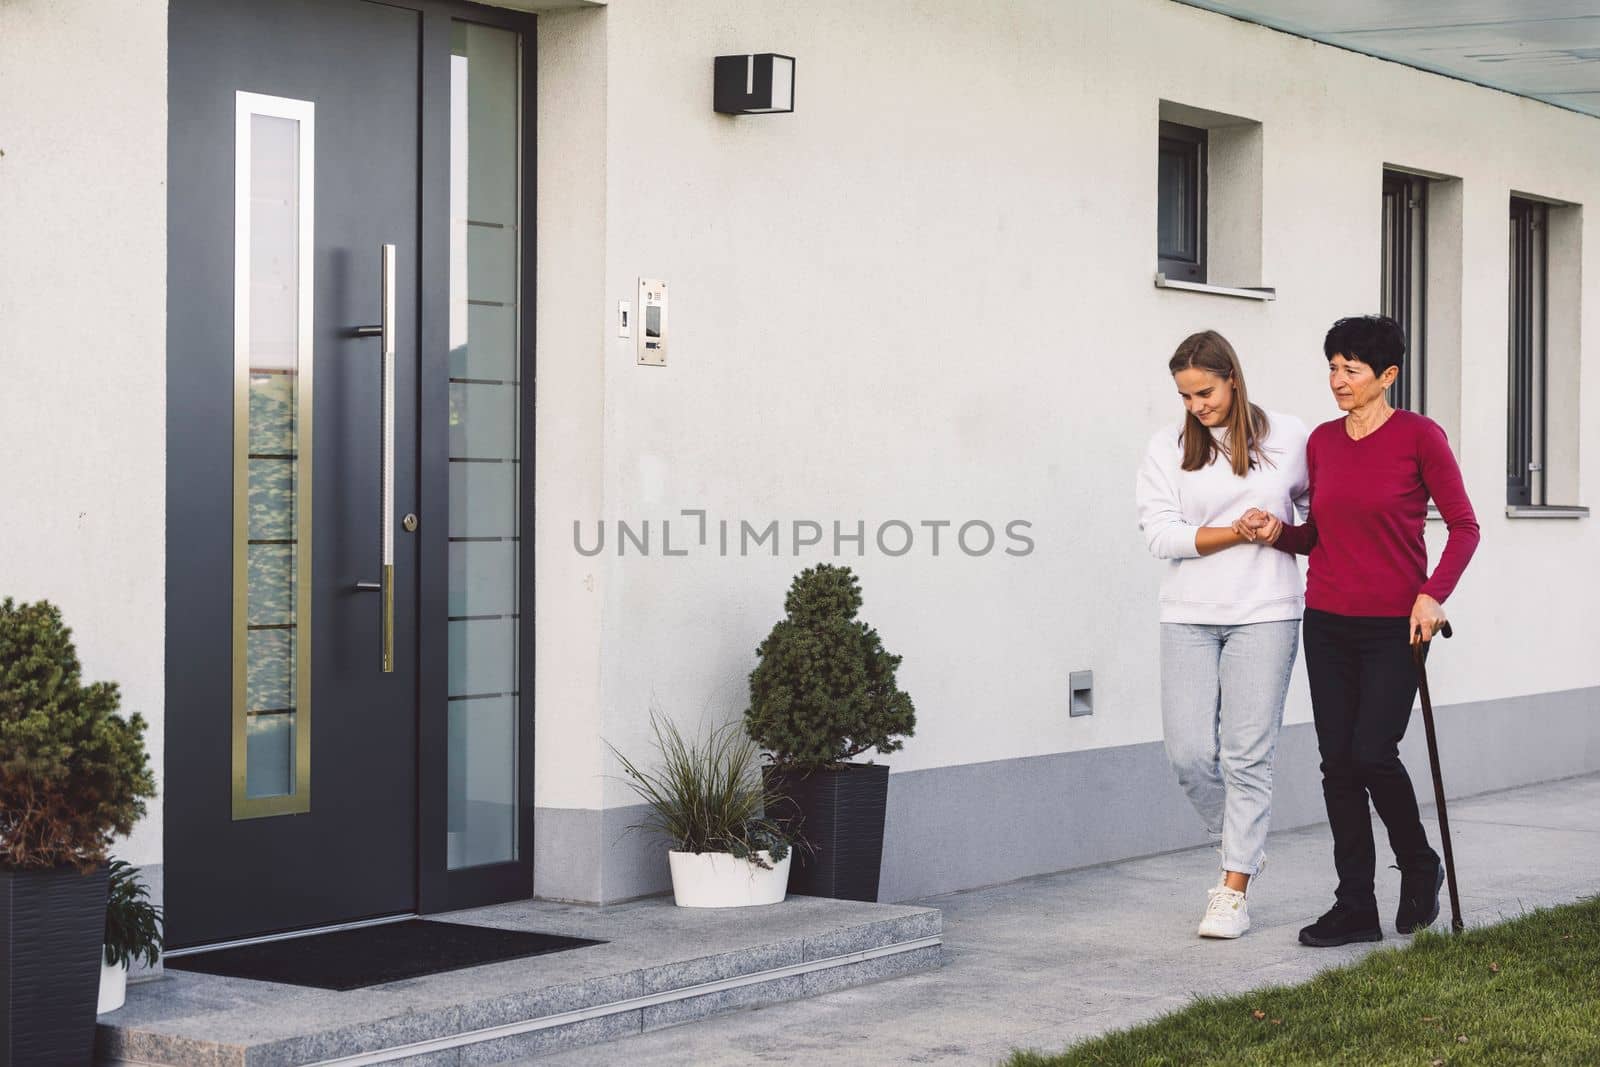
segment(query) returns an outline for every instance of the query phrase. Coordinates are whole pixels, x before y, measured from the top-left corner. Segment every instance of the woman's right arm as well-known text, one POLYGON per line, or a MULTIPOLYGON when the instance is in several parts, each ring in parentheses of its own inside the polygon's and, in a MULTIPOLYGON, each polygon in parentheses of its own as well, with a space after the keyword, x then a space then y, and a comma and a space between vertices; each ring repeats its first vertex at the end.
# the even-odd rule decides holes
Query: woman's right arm
POLYGON ((1140 528, 1144 532, 1149 550, 1155 558, 1170 559, 1196 558, 1249 542, 1249 538, 1228 527, 1199 527, 1185 521, 1174 473, 1158 453, 1157 444, 1153 442, 1140 468, 1136 492, 1140 528))
POLYGON ((1309 555, 1318 542, 1318 532, 1313 514, 1307 513, 1305 523, 1297 525, 1279 523, 1280 527, 1276 537, 1268 536, 1267 541, 1274 547, 1289 554, 1309 555))
POLYGON ((1318 531, 1311 505, 1310 487, 1294 501, 1294 508, 1305 520, 1300 524, 1289 523, 1274 519, 1273 527, 1269 526, 1262 539, 1272 546, 1290 554, 1309 555, 1318 542, 1318 531))

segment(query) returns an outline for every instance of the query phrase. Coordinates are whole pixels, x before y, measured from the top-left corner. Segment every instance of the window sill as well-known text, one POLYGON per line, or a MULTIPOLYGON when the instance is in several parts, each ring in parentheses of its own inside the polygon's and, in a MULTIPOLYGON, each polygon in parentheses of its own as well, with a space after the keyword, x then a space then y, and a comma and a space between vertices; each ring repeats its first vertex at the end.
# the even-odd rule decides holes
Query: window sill
POLYGON ((1165 273, 1157 272, 1154 277, 1154 283, 1156 287, 1263 301, 1274 301, 1277 293, 1273 287, 1228 287, 1166 278, 1165 273))
POLYGON ((1589 517, 1590 508, 1582 506, 1569 506, 1547 505, 1539 506, 1509 505, 1504 509, 1508 518, 1525 519, 1578 519, 1589 517))

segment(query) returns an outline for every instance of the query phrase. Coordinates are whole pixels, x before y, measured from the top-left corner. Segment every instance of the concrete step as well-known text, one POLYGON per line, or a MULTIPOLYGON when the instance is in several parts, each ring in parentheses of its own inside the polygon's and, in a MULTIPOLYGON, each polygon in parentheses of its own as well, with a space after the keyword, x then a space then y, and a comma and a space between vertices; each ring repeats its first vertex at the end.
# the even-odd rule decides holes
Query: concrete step
POLYGON ((288 1067, 402 1062, 433 1065, 498 1063, 667 1027, 721 1012, 818 994, 940 965, 942 920, 937 909, 793 897, 775 906, 724 910, 679 909, 661 898, 601 908, 533 901, 440 916, 453 921, 601 939, 603 945, 341 992, 165 970, 159 978, 130 985, 126 1007, 100 1018, 100 1056, 102 1063, 221 1067, 288 1067))

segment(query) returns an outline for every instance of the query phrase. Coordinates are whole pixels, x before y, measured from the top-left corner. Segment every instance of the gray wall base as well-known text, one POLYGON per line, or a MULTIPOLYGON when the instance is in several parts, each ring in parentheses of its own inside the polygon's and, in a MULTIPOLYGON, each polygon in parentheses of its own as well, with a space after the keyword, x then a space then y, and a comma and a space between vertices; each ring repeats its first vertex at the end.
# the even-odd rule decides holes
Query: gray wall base
MULTIPOLYGON (((909 772, 891 776, 881 900, 909 900, 1056 871, 1206 844, 1206 836, 1168 765, 1160 741, 1135 745, 909 772)), ((1440 756, 1447 796, 1458 797, 1600 771, 1600 687, 1436 708, 1440 756)), ((1283 728, 1274 772, 1273 829, 1285 829, 1325 822, 1315 730, 1308 722, 1283 728)), ((1416 711, 1401 750, 1421 803, 1434 802, 1421 711, 1416 711)))
MULTIPOLYGON (((1036 875, 1205 844, 1206 837, 1166 761, 1160 741, 1139 744, 891 774, 880 901, 909 900, 1036 875)), ((1457 797, 1600 771, 1600 687, 1446 706, 1436 710, 1447 795, 1457 797)), ((671 890, 664 843, 624 829, 643 817, 643 805, 602 810, 539 809, 536 814, 535 895, 589 903, 612 903, 671 890)), ((1273 827, 1285 829, 1325 822, 1314 728, 1308 723, 1289 726, 1281 732, 1274 775, 1273 827)), ((1401 751, 1422 803, 1433 803, 1420 710, 1416 712, 1401 751)))
POLYGON ((641 804, 601 810, 587 809, 537 808, 535 814, 534 896, 538 898, 586 903, 615 903, 671 891, 667 852, 670 845, 664 838, 628 827, 642 822, 650 809, 641 804))

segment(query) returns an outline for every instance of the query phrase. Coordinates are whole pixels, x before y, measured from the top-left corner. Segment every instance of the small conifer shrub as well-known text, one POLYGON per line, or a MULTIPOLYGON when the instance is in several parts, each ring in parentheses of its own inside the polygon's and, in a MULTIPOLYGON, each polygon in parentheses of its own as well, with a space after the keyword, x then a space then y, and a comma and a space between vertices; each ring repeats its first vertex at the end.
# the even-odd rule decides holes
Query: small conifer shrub
POLYGON ((48 602, 17 604, 9 597, 0 603, 0 866, 17 870, 75 867, 87 873, 104 862, 114 837, 128 834, 145 811, 144 799, 156 793, 144 743, 145 720, 136 713, 125 719, 118 715, 119 695, 114 682, 83 683, 77 654, 58 608, 48 602))
POLYGON ((760 662, 750 676, 750 702, 745 721, 748 734, 770 753, 776 766, 803 773, 841 764, 870 749, 885 755, 903 747, 903 737, 914 734, 915 712, 911 698, 896 686, 896 671, 902 658, 886 652, 877 631, 855 617, 863 603, 858 580, 849 567, 820 564, 796 576, 785 599, 786 614, 757 649, 760 662))

